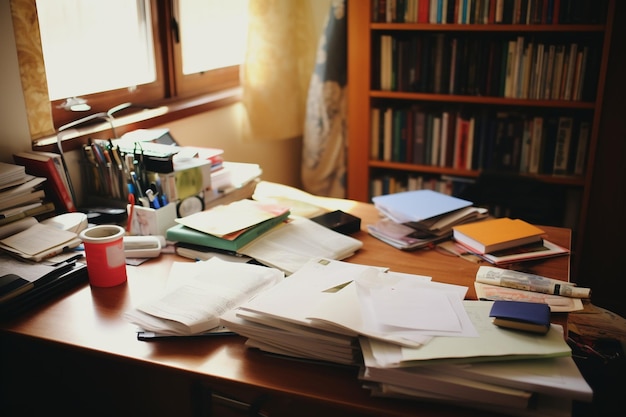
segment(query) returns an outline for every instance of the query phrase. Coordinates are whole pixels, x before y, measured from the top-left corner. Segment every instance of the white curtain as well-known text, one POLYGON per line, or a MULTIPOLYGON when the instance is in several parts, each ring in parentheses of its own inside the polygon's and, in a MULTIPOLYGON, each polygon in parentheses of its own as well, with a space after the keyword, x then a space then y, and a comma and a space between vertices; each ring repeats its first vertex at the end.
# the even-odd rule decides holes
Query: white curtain
POLYGON ((307 88, 314 63, 316 42, 310 1, 278 0, 249 0, 249 26, 247 51, 241 70, 241 80, 243 91, 242 101, 248 117, 250 140, 275 140, 295 138, 301 136, 303 131, 307 88))
POLYGON ((346 103, 347 73, 346 50, 347 26, 346 5, 344 0, 338 0, 331 3, 330 10, 318 47, 315 70, 311 77, 308 95, 303 147, 302 182, 305 190, 316 195, 344 198, 346 193, 345 186, 347 148, 346 141, 346 103))

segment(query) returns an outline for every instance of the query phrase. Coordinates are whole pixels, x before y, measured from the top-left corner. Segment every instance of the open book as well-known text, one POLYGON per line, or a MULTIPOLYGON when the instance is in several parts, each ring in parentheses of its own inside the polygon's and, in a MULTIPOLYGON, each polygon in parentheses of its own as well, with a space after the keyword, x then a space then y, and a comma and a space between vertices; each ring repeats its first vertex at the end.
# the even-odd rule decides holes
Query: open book
POLYGON ((125 319, 144 330, 164 335, 193 335, 205 332, 218 326, 221 315, 247 301, 262 291, 284 279, 284 274, 279 270, 256 265, 229 262, 214 258, 209 260, 193 263, 174 262, 170 271, 167 288, 162 296, 124 313, 125 319))

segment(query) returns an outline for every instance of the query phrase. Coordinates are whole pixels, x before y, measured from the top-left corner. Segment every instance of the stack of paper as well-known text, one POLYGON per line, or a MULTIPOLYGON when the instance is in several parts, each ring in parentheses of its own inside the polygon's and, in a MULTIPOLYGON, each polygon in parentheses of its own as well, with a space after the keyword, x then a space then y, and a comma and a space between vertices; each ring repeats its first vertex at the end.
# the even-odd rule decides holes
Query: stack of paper
POLYGON ((462 300, 467 291, 466 287, 431 282, 429 277, 391 272, 380 268, 320 258, 311 260, 287 279, 244 304, 236 310, 222 317, 222 324, 249 338, 248 345, 285 355, 343 363, 356 363, 354 352, 356 341, 359 336, 365 336, 403 346, 419 347, 439 335, 476 336, 475 331, 462 305, 462 300))
POLYGON ((176 219, 177 225, 166 230, 166 238, 171 241, 180 242, 204 246, 210 248, 225 250, 236 252, 242 247, 278 225, 287 219, 290 213, 287 207, 260 203, 252 200, 242 199, 226 205, 221 205, 184 217, 176 219))
POLYGON ((554 324, 546 335, 499 328, 492 323, 488 316, 492 303, 480 301, 466 301, 466 306, 480 337, 465 340, 460 344, 458 339, 441 337, 418 349, 402 347, 371 339, 361 339, 364 363, 360 376, 373 395, 418 399, 428 401, 440 401, 467 407, 494 411, 507 415, 530 416, 570 416, 573 401, 591 401, 594 393, 576 366, 560 328, 554 324))
POLYGON ((474 207, 470 201, 465 200, 431 190, 417 190, 374 197, 373 202, 384 217, 376 223, 367 226, 370 234, 379 239, 399 249, 410 250, 421 248, 449 238, 452 233, 452 226, 472 222, 485 218, 488 214, 486 209, 474 207))
POLYGON ((399 396, 430 401, 443 401, 474 408, 491 410, 513 415, 556 415, 571 409, 572 400, 590 400, 592 392, 572 361, 570 349, 559 326, 553 325, 546 334, 536 334, 501 328, 493 324, 489 314, 493 303, 488 301, 462 301, 468 288, 432 282, 429 277, 391 272, 385 269, 319 258, 311 260, 288 278, 221 317, 221 324, 247 338, 246 346, 275 354, 304 359, 360 366, 362 383, 375 395, 399 396))
POLYGON ((209 260, 193 263, 173 263, 166 287, 161 295, 154 299, 126 312, 124 316, 128 321, 139 326, 140 331, 149 331, 161 335, 187 336, 200 334, 211 330, 219 326, 220 316, 229 310, 235 308, 264 290, 281 281, 284 277, 283 273, 275 269, 251 264, 228 262, 215 258, 209 260))
MULTIPOLYGON (((82 243, 77 233, 71 231, 58 228, 50 224, 39 223, 34 217, 27 217, 0 227, 0 249, 19 257, 32 261, 39 262, 60 254, 78 246, 82 243)), ((68 258, 74 255, 68 254, 68 258)))
POLYGON ((46 195, 43 187, 46 181, 46 177, 40 177, 27 174, 24 166, 8 163, 0 162, 0 225, 10 223, 21 219, 25 217, 45 213, 52 212, 54 208, 50 203, 46 204, 45 199, 46 195))

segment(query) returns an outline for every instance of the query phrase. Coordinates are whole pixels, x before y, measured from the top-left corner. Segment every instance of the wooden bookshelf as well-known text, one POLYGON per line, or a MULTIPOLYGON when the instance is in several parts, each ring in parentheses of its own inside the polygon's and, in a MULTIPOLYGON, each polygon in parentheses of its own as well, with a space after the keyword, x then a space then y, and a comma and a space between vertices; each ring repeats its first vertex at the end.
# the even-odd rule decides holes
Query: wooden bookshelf
MULTIPOLYGON (((573 262, 582 245, 599 131, 615 1, 576 0, 585 12, 573 17, 567 17, 564 10, 572 0, 519 1, 530 8, 556 3, 560 9, 551 22, 546 21, 545 12, 532 23, 494 23, 494 13, 488 9, 497 0, 472 0, 485 7, 483 17, 478 12, 466 23, 458 23, 453 7, 455 0, 447 0, 450 7, 447 23, 416 22, 420 17, 398 14, 387 18, 379 7, 380 0, 348 0, 348 163, 347 198, 369 202, 374 194, 401 191, 415 186, 418 175, 430 181, 417 181, 418 187, 443 179, 449 184, 440 190, 464 197, 463 192, 486 172, 529 179, 545 184, 555 190, 553 201, 545 201, 546 207, 562 206, 560 220, 546 219, 548 225, 570 227, 573 231, 573 262), (448 132, 453 131, 452 149, 457 147, 459 117, 472 122, 473 154, 462 168, 454 158, 437 156, 428 148, 430 159, 421 155, 419 161, 411 155, 416 145, 410 143, 415 136, 418 112, 425 112, 431 126, 437 117, 441 127, 444 112, 448 120, 454 117, 457 122, 447 124, 448 132), (548 73, 557 74, 552 68, 538 62, 554 57, 561 46, 565 56, 572 52, 573 71, 566 83, 561 82, 559 95, 546 89, 548 73), (533 151, 535 158, 543 159, 542 165, 531 169, 529 156, 522 159, 522 146, 517 143, 532 142, 533 123, 540 118, 543 143, 541 151, 533 151), (502 157, 490 143, 503 143, 502 126, 515 130, 518 139, 513 151, 502 157), (557 167, 554 156, 570 122, 572 132, 568 162, 557 167), (575 170, 578 136, 584 121, 588 130, 587 144, 583 149, 582 169, 575 170), (459 90, 459 72, 465 77, 472 71, 476 72, 471 89, 459 90), (517 58, 518 78, 513 81, 506 65, 512 54, 517 58), (451 65, 462 56, 458 45, 471 45, 463 66, 451 65), (390 179, 381 188, 372 187, 378 178, 390 179), (516 41, 519 48, 514 52, 509 41, 516 41), (381 63, 385 56, 392 61, 386 67, 381 63), (380 110, 375 124, 372 108, 380 110), (386 121, 380 114, 386 111, 391 114, 386 121), (514 161, 507 165, 493 160, 514 161), (372 135, 373 125, 380 133, 372 135), (373 147, 373 139, 382 142, 373 147), (582 77, 575 77, 585 67, 582 77), (391 123, 386 133, 383 125, 391 123), (490 78, 481 78, 481 74, 488 74, 490 78), (425 53, 429 48, 438 52, 425 53), (552 45, 555 54, 548 53, 552 45)), ((422 141, 433 141, 433 129, 422 132, 422 141)), ((410 4, 411 0, 398 1, 386 0, 388 4, 410 4)), ((503 0, 513 5, 517 1, 503 0)))

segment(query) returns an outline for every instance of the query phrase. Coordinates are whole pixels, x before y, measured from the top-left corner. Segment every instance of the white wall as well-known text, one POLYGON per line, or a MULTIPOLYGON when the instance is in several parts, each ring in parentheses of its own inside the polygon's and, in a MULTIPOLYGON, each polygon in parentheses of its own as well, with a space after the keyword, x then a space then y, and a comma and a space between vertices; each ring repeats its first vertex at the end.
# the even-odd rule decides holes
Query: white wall
POLYGON ((235 104, 227 107, 187 118, 183 120, 169 123, 163 127, 169 128, 172 135, 181 145, 219 148, 224 150, 224 159, 235 162, 245 162, 259 164, 263 171, 262 179, 277 182, 297 187, 301 187, 300 178, 300 159, 302 148, 302 138, 272 141, 245 141, 243 131, 244 110, 242 104, 235 104))

